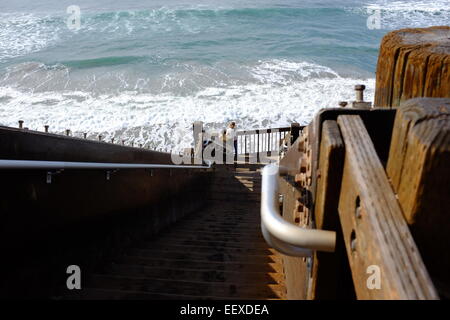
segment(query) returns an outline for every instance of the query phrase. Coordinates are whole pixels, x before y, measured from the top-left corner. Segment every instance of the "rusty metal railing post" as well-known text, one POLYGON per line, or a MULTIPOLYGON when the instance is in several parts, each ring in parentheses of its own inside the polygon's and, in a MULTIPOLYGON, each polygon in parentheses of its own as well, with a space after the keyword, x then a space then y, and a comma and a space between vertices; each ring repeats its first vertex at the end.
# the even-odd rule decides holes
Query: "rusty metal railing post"
POLYGON ((257 140, 257 161, 259 164, 260 158, 259 154, 260 150, 260 146, 259 145, 260 141, 259 136, 260 138, 259 131, 260 130, 256 130, 257 140))
POLYGON ((300 130, 300 124, 298 123, 293 123, 291 124, 290 133, 290 144, 293 145, 296 140, 299 136, 300 130))

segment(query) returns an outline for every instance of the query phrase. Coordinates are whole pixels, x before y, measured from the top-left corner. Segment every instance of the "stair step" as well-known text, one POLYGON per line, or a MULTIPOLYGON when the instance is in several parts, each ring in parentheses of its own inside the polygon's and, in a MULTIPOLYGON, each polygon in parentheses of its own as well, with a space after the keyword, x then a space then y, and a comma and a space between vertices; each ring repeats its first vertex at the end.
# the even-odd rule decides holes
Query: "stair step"
POLYGON ((162 245, 191 246, 203 246, 220 247, 235 248, 258 249, 268 249, 268 245, 262 241, 239 241, 239 239, 229 239, 219 238, 213 239, 209 238, 201 238, 199 234, 191 239, 184 237, 167 237, 152 241, 145 242, 143 246, 162 245))
POLYGON ((186 220, 180 222, 180 225, 185 222, 185 225, 189 223, 200 225, 212 224, 216 226, 237 226, 237 225, 245 227, 256 227, 256 228, 260 226, 260 217, 235 217, 223 216, 217 215, 219 216, 207 216, 200 220, 196 219, 191 219, 187 218, 186 220))
MULTIPOLYGON (((226 242, 261 243, 265 243, 261 233, 249 234, 242 234, 230 232, 221 232, 205 231, 201 233, 196 232, 187 230, 170 230, 166 234, 160 235, 162 236, 156 239, 167 239, 172 238, 175 240, 183 239, 190 240, 207 241, 214 240, 226 242)), ((150 239, 155 241, 155 238, 150 239)))
POLYGON ((264 248, 252 248, 232 247, 228 246, 198 245, 187 245, 173 244, 167 240, 165 243, 148 243, 138 248, 140 250, 151 250, 166 251, 181 252, 185 251, 195 253, 209 253, 214 254, 218 253, 231 254, 229 255, 236 254, 261 255, 273 255, 277 253, 274 249, 264 248))
MULTIPOLYGON (((237 218, 244 217, 249 218, 251 217, 260 219, 260 208, 259 204, 250 206, 245 209, 245 211, 242 210, 242 207, 240 207, 235 204, 227 202, 222 202, 218 203, 212 202, 208 208, 208 212, 204 216, 217 217, 217 216, 224 217, 233 217, 237 218)), ((193 218, 191 219, 197 218, 193 216, 188 216, 187 219, 193 218)))
POLYGON ((78 290, 65 298, 69 300, 83 300, 87 299, 92 300, 218 300, 235 299, 239 300, 241 298, 233 298, 206 296, 201 297, 177 294, 157 293, 152 293, 140 291, 121 290, 97 288, 84 287, 82 290, 78 290))
POLYGON ((258 205, 260 202, 260 198, 245 197, 235 197, 232 195, 209 195, 205 198, 209 201, 224 201, 222 202, 229 201, 233 201, 240 202, 241 204, 245 203, 254 204, 258 205))
POLYGON ((268 284, 264 286, 251 284, 233 283, 215 283, 199 281, 187 281, 160 279, 137 277, 127 277, 108 275, 102 275, 96 274, 91 277, 90 282, 90 286, 94 288, 102 288, 120 290, 124 290, 139 291, 153 293, 178 294, 202 297, 210 295, 224 297, 250 297, 255 299, 266 298, 282 298, 285 296, 284 291, 284 286, 276 284, 268 284))
POLYGON ((250 261, 254 263, 264 263, 277 262, 281 263, 281 257, 277 255, 258 255, 242 254, 223 252, 217 252, 212 250, 209 252, 204 252, 168 251, 156 249, 131 249, 130 254, 135 256, 150 257, 154 257, 166 259, 190 260, 190 259, 206 261, 219 262, 230 262, 228 261, 243 262, 250 261))
POLYGON ((117 259, 116 263, 130 264, 151 267, 179 268, 200 269, 232 271, 253 272, 261 271, 262 272, 282 272, 283 270, 281 263, 268 262, 263 264, 252 261, 239 262, 235 261, 224 261, 220 262, 189 259, 190 260, 176 259, 165 259, 154 257, 133 256, 129 255, 118 259, 117 259))
POLYGON ((192 219, 187 219, 179 223, 176 227, 186 228, 193 227, 191 226, 198 227, 215 229, 219 229, 223 228, 226 229, 231 228, 235 228, 241 232, 241 230, 256 230, 261 231, 260 223, 245 223, 233 221, 229 221, 228 219, 223 219, 217 220, 206 217, 205 216, 204 220, 192 219))
POLYGON ((188 279, 195 281, 218 282, 247 282, 258 283, 279 284, 284 283, 284 276, 278 273, 272 272, 241 272, 231 271, 194 269, 158 268, 132 265, 118 264, 113 264, 107 267, 106 272, 112 275, 121 275, 147 277, 151 278, 179 280, 188 279))

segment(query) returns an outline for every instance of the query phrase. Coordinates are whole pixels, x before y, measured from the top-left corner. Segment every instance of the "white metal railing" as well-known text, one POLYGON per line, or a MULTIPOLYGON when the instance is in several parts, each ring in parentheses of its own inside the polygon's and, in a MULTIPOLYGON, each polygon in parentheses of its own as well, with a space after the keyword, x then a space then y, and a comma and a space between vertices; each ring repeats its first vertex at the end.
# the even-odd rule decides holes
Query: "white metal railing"
POLYGON ((203 169, 211 168, 211 162, 207 162, 207 165, 179 165, 157 164, 120 163, 110 163, 88 162, 77 162, 55 161, 24 160, 8 160, 0 159, 0 169, 156 169, 160 168, 173 169, 192 169, 196 168, 203 169))
POLYGON ((261 227, 262 233, 267 243, 275 249, 286 255, 293 256, 310 256, 314 250, 332 252, 335 250, 336 233, 333 231, 329 231, 314 229, 308 229, 297 226, 283 219, 279 211, 278 196, 278 178, 280 174, 287 174, 287 171, 275 164, 269 164, 264 167, 262 171, 261 211, 261 227))
POLYGON ((236 133, 238 142, 237 144, 238 154, 258 154, 261 152, 269 152, 278 153, 280 149, 280 143, 290 131, 292 129, 289 127, 284 127, 280 128, 275 128, 263 129, 249 130, 239 131, 236 133))
POLYGON ((122 169, 206 169, 211 168, 212 162, 204 160, 207 165, 179 165, 157 164, 120 163, 81 162, 50 161, 30 160, 12 160, 0 159, 0 169, 12 170, 16 169, 21 170, 47 170, 46 179, 47 184, 52 184, 52 176, 61 172, 67 169, 71 169, 106 170, 106 180, 110 180, 111 174, 122 169))

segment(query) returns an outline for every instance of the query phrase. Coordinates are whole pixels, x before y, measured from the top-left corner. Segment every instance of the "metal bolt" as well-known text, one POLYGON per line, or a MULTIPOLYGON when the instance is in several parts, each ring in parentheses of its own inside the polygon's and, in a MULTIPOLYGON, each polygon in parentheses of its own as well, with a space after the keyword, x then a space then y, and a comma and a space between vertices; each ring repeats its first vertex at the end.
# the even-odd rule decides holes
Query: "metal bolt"
POLYGON ((284 204, 283 203, 284 196, 281 194, 279 194, 279 199, 278 197, 279 205, 280 205, 284 204))
POLYGON ((139 147, 142 148, 142 144, 139 144, 139 147))
POLYGON ((307 160, 305 156, 303 156, 300 160, 300 171, 301 173, 305 173, 307 168, 307 160))
POLYGON ((98 137, 99 142, 100 141, 102 141, 102 136, 100 134, 98 137))
POLYGON ((304 139, 302 139, 299 141, 298 148, 298 149, 300 152, 304 152, 305 150, 305 143, 304 139))
POLYGON ((114 138, 112 138, 111 141, 111 143, 115 144, 114 143, 114 138))
POLYGON ((45 132, 48 133, 49 125, 45 125, 44 128, 45 132))
POLYGON ((362 217, 361 208, 362 207, 357 207, 355 212, 356 218, 360 219, 362 217))
POLYGON ((348 105, 348 102, 344 101, 340 101, 342 102, 339 102, 339 106, 344 108, 345 107, 348 105))
POLYGON ((87 133, 83 133, 84 140, 85 139, 87 138, 87 133))
POLYGON ((23 127, 24 120, 23 122, 23 120, 19 120, 18 122, 19 124, 19 128, 22 129, 23 127))
POLYGON ((357 196, 355 202, 355 214, 356 218, 360 219, 362 215, 361 210, 361 201, 359 196, 357 196))
POLYGON ((356 239, 357 238, 351 240, 351 250, 352 252, 356 251, 356 239))
POLYGON ((69 136, 70 132, 70 129, 67 129, 65 130, 66 136, 69 136))
POLYGON ((122 145, 125 145, 125 140, 122 140, 122 145))
POLYGON ((355 86, 356 98, 356 102, 364 102, 364 95, 365 85, 357 85, 355 86))

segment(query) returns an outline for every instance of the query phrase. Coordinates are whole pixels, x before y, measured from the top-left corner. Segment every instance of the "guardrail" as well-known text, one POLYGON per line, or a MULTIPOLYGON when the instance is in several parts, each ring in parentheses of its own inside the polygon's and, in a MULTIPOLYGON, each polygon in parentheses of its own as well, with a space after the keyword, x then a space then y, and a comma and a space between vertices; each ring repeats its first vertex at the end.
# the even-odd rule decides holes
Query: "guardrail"
POLYGON ((280 150, 281 142, 292 129, 289 127, 284 127, 278 128, 263 129, 240 131, 237 132, 238 146, 238 154, 247 154, 265 152, 279 152, 280 150))
POLYGON ((261 225, 262 233, 266 241, 270 245, 275 249, 286 255, 304 257, 311 256, 313 250, 331 252, 335 251, 336 234, 334 231, 330 231, 302 228, 284 220, 280 213, 278 202, 278 179, 280 174, 285 175, 287 171, 275 164, 269 164, 264 167, 262 171, 261 212, 261 225))
POLYGON ((110 180, 111 170, 114 172, 121 169, 208 169, 212 167, 212 162, 207 160, 203 161, 208 165, 179 165, 157 164, 120 163, 81 162, 51 161, 27 160, 10 160, 0 159, 0 170, 5 169, 14 170, 12 169, 25 170, 56 170, 56 172, 48 171, 46 177, 47 184, 51 184, 53 175, 67 169, 71 169, 106 170, 106 180, 110 180))
POLYGON ((165 169, 207 169, 211 167, 211 162, 205 161, 208 165, 178 165, 156 164, 119 163, 108 163, 86 162, 74 162, 52 161, 24 160, 0 160, 0 169, 165 169))
MULTIPOLYGON (((282 151, 289 147, 297 138, 301 133, 304 127, 296 123, 292 123, 290 127, 271 128, 265 129, 242 130, 236 132, 237 144, 237 155, 256 159, 258 163, 261 159, 260 155, 268 155, 266 156, 280 155, 282 151)), ((224 141, 223 134, 218 132, 206 134, 201 121, 197 121, 193 123, 194 143, 194 149, 188 149, 184 152, 192 154, 196 151, 199 155, 204 146, 213 143, 218 151, 226 154, 234 154, 235 152, 232 141, 224 141)))

